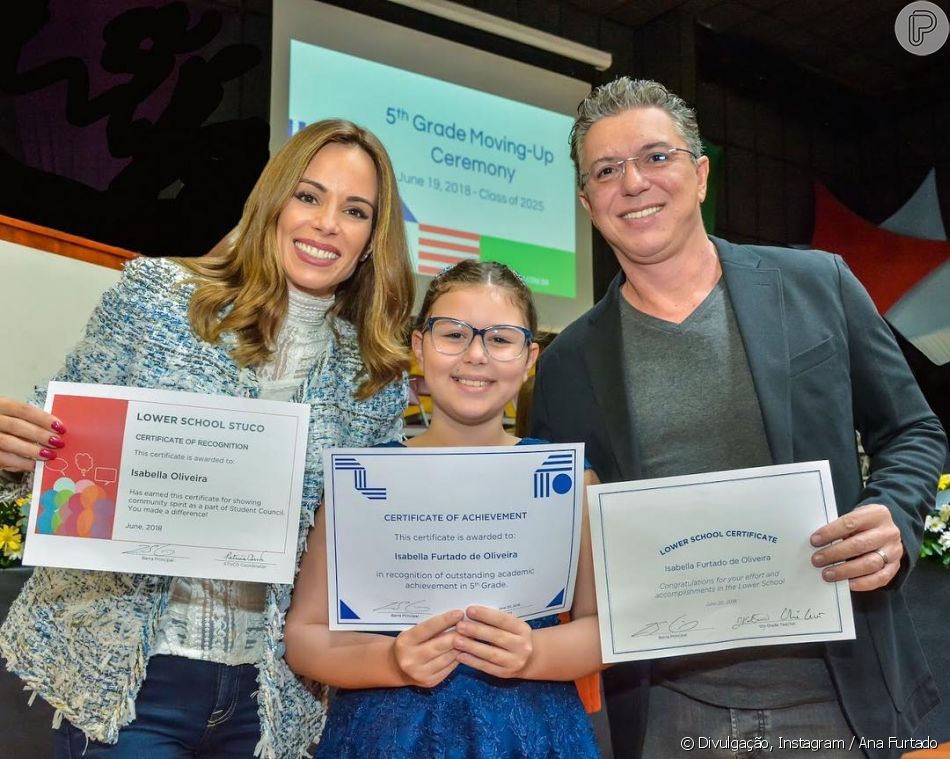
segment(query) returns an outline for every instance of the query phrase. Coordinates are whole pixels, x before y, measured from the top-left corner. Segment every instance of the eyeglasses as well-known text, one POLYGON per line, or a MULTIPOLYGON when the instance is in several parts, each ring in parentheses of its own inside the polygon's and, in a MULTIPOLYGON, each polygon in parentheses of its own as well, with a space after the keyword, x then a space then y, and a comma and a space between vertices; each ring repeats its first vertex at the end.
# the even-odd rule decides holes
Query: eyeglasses
POLYGON ((505 362, 514 360, 520 357, 532 340, 533 334, 529 329, 514 325, 495 325, 479 329, 464 321, 446 317, 431 317, 427 320, 424 332, 430 332, 433 347, 441 354, 452 356, 463 354, 469 348, 476 336, 480 336, 485 353, 494 360, 505 362))
POLYGON ((619 160, 602 159, 595 162, 591 167, 589 171, 581 175, 580 180, 581 187, 585 186, 589 179, 592 184, 603 185, 619 181, 625 174, 626 166, 631 161, 643 177, 653 177, 661 174, 676 162, 680 153, 690 156, 693 160, 697 160, 698 156, 690 150, 676 147, 660 150, 652 150, 643 154, 619 160))

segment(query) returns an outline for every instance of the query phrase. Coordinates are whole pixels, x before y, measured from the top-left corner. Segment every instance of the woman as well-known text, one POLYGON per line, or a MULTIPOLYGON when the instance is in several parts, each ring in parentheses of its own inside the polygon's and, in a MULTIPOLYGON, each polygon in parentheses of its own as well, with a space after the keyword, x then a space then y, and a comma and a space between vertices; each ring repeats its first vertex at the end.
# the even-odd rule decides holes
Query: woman
MULTIPOLYGON (((201 259, 140 259, 130 263, 117 286, 106 293, 57 379, 308 402, 311 412, 298 552, 302 547, 323 487, 321 448, 370 445, 399 437, 406 398, 404 371, 408 365, 402 339, 412 302, 412 283, 397 187, 386 150, 373 135, 349 122, 317 122, 298 133, 269 161, 248 200, 240 223, 225 244, 201 259)), ((98 757, 299 757, 320 734, 326 691, 309 692, 283 663, 283 616, 289 605, 290 586, 39 568, 25 586, 0 632, 0 649, 10 669, 57 710, 56 757, 98 757)), ((0 468, 27 471, 38 461, 69 452, 68 423, 27 405, 3 399, 0 403, 0 468)))

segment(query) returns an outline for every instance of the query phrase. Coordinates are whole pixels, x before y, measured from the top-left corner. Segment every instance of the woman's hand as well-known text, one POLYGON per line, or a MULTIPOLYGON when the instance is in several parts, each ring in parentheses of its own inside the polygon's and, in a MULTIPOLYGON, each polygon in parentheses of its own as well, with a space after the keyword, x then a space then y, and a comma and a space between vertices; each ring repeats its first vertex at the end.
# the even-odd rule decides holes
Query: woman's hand
POLYGON ((534 631, 527 623, 506 612, 482 606, 471 606, 466 609, 466 618, 456 625, 455 648, 459 651, 458 662, 497 677, 506 678, 520 677, 528 664, 534 649, 532 636, 534 631))
POLYGON ((13 471, 31 471, 37 461, 44 460, 48 461, 57 458, 57 450, 65 446, 64 436, 66 429, 62 422, 55 417, 34 406, 0 397, 0 470, 13 471))
POLYGON ((406 684, 430 688, 442 682, 458 665, 458 653, 453 646, 454 633, 451 629, 464 617, 461 610, 452 610, 430 618, 399 634, 393 644, 393 655, 398 668, 406 677, 406 684))

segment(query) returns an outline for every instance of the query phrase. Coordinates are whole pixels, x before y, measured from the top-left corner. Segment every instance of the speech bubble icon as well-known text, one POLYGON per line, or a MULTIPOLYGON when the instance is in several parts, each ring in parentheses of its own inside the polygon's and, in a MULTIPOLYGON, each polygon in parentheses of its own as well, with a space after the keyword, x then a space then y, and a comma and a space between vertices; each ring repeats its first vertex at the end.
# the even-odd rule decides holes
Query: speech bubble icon
POLYGON ((94 480, 105 485, 113 484, 117 478, 117 469, 110 467, 96 467, 95 469, 94 480))
POLYGON ((68 468, 68 463, 65 459, 57 458, 44 463, 45 468, 61 474, 68 468))

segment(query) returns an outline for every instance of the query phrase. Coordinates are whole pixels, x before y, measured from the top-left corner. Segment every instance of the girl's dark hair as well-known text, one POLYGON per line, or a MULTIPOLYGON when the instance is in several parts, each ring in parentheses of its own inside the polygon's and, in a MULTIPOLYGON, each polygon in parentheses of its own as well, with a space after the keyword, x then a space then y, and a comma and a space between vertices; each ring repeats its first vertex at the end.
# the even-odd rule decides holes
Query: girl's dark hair
POLYGON ((510 290, 512 302, 521 309, 525 317, 526 325, 534 334, 537 330, 537 311, 530 291, 518 274, 504 264, 491 261, 478 261, 469 259, 462 261, 443 271, 432 280, 425 294, 416 322, 415 328, 419 330, 424 329, 434 303, 439 297, 453 289, 460 287, 478 285, 492 285, 510 290))

